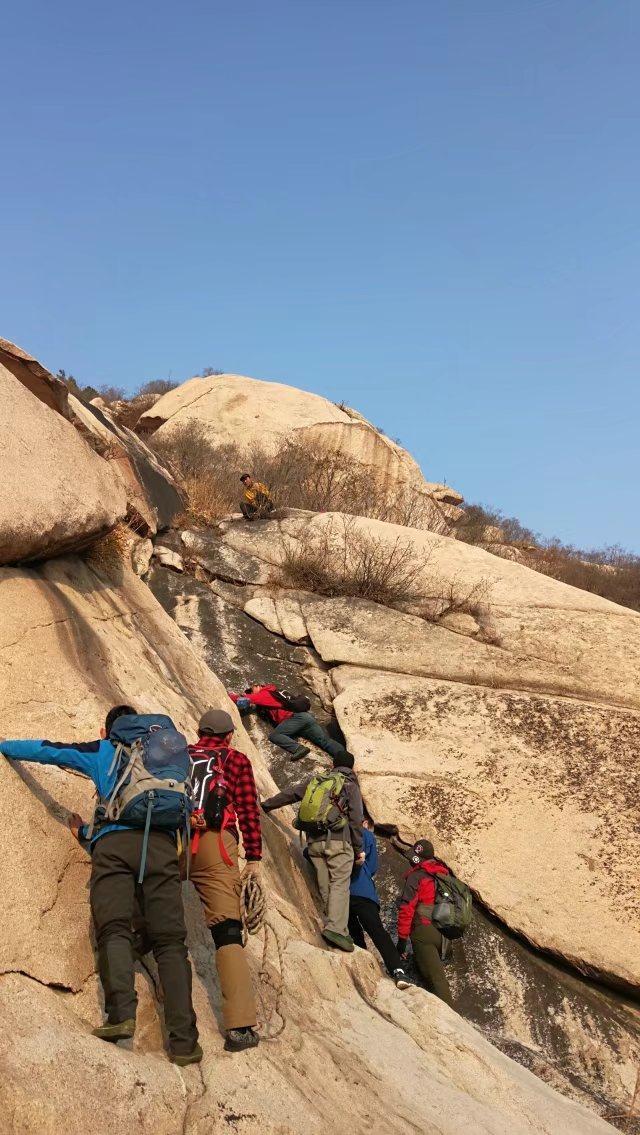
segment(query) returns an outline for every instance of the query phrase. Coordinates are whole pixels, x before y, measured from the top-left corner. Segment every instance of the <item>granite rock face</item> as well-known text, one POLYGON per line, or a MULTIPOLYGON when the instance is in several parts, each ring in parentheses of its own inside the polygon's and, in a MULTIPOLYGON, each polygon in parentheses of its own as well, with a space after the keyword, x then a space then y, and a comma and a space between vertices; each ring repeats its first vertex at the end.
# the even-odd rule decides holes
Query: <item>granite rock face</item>
MULTIPOLYGON (((16 377, 0 360, 0 398, 2 406, 0 421, 0 472, 3 486, 0 498, 0 563, 12 563, 48 557, 67 550, 82 548, 114 526, 126 514, 127 508, 124 490, 107 463, 90 448, 64 416, 30 389, 27 383, 16 377)), ((44 379, 33 376, 46 392, 52 390, 44 379)))
MULTIPOLYGON (((533 1135, 558 1131, 586 1135, 610 1130, 599 1118, 565 1098, 492 1047, 471 1025, 419 988, 400 997, 372 956, 359 951, 351 958, 337 957, 319 946, 314 909, 287 821, 266 825, 266 873, 274 920, 284 941, 284 1031, 279 1042, 265 1043, 247 1060, 224 1059, 212 949, 197 902, 188 896, 190 946, 195 972, 194 995, 206 1058, 200 1068, 181 1073, 166 1062, 157 1020, 160 1010, 141 971, 139 1029, 131 1051, 102 1043, 89 1035, 102 1016, 90 945, 87 897, 88 861, 65 827, 67 809, 89 810, 91 793, 85 779, 63 771, 3 760, 0 764, 5 821, 1 826, 4 893, 16 918, 4 921, 0 943, 1 1064, 0 1107, 15 1134, 131 1130, 167 1135, 209 1130, 226 1123, 243 1132, 320 1133, 330 1127, 340 1135, 356 1130, 399 1133, 436 1130, 452 1135, 468 1130, 533 1135), (331 1097, 326 1093, 326 1067, 334 1067, 331 1097)), ((105 578, 71 556, 34 569, 0 568, 0 732, 5 735, 86 739, 95 737, 107 707, 123 699, 142 710, 165 710, 191 736, 199 713, 211 704, 231 707, 225 691, 145 585, 124 567, 120 579, 105 578)), ((251 755, 261 793, 273 792, 273 779, 236 717, 238 743, 251 755)), ((248 946, 251 966, 257 968, 261 945, 253 939, 248 946)))

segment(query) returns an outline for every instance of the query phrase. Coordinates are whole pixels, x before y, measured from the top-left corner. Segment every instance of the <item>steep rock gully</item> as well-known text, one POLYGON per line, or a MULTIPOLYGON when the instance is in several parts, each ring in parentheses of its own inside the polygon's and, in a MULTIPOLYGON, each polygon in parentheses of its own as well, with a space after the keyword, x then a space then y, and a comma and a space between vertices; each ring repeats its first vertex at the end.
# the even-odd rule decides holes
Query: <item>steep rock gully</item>
MULTIPOLYGON (((640 1118, 624 1125, 640 1059, 640 1011, 632 1001, 583 977, 531 948, 476 903, 474 923, 462 942, 456 943, 446 967, 457 1010, 487 1036, 496 1046, 563 1093, 586 1104, 631 1135, 640 1135, 640 1118)), ((335 736, 342 738, 337 724, 316 696, 327 668, 311 648, 289 643, 213 592, 208 584, 187 573, 179 574, 153 560, 145 579, 153 593, 228 689, 242 689, 252 680, 273 680, 285 688, 306 690, 317 716, 335 736)), ((406 861, 385 839, 378 839, 380 867, 377 879, 384 919, 392 932, 406 861)), ((281 788, 306 776, 325 756, 295 764, 266 740, 267 727, 254 716, 246 720, 254 741, 265 756, 275 781, 281 788)), ((412 969, 411 979, 421 985, 419 975, 412 969)), ((166 533, 161 544, 169 544, 166 533)))

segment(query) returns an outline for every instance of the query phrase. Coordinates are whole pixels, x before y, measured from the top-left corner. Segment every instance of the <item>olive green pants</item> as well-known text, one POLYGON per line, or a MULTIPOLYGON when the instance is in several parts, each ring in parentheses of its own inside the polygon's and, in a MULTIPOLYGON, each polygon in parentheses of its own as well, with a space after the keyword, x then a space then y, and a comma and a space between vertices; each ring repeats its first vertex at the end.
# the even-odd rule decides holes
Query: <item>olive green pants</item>
POLYGON ((412 932, 411 938, 415 963, 429 991, 451 1006, 452 1002, 451 993, 441 958, 442 940, 442 934, 431 924, 419 924, 412 932))

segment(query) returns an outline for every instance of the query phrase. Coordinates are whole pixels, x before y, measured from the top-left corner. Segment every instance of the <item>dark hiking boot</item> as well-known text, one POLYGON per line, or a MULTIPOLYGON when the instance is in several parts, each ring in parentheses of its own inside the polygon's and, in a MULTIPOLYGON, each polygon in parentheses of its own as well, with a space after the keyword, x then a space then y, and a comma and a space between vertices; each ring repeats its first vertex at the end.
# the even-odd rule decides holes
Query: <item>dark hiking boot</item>
POLYGON ((130 1039, 134 1036, 135 1028, 135 1019, 129 1019, 116 1024, 106 1024, 93 1030, 93 1035, 98 1038, 111 1042, 116 1042, 122 1040, 130 1039))
POLYGON ((350 936, 340 934, 330 930, 323 930, 322 935, 330 944, 346 952, 353 952, 356 946, 350 936))
POLYGON ((394 971, 392 976, 397 988, 401 990, 405 990, 409 988, 411 983, 408 981, 404 969, 399 968, 394 971))
POLYGON ((250 1027, 227 1029, 224 1047, 226 1051, 238 1052, 246 1049, 255 1048, 259 1043, 260 1039, 254 1028, 250 1027))
POLYGON ((174 1064, 181 1067, 196 1063, 200 1063, 203 1057, 203 1051, 200 1045, 196 1043, 192 1051, 186 1054, 179 1054, 169 1053, 169 1060, 174 1064))
POLYGON ((290 755, 290 761, 297 761, 307 756, 311 752, 310 748, 306 747, 300 744, 290 755))

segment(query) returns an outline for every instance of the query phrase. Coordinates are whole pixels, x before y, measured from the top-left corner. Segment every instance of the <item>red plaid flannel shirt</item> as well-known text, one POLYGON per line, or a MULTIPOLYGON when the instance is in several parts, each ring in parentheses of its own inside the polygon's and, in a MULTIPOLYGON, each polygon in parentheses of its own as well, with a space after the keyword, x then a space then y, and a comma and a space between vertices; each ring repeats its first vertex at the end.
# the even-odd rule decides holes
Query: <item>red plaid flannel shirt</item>
MULTIPOLYGON (((232 748, 228 748, 228 755, 225 762, 225 780, 229 789, 230 801, 235 811, 242 838, 246 860, 260 860, 262 856, 262 847, 260 813, 255 782, 251 762, 246 755, 232 748)), ((189 746, 189 751, 193 756, 196 750, 207 751, 226 748, 218 737, 205 736, 200 738, 196 745, 189 746)), ((237 829, 228 828, 234 835, 238 838, 237 829)))

